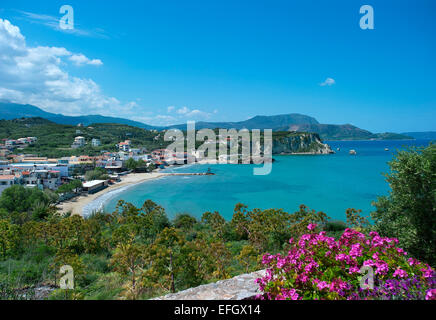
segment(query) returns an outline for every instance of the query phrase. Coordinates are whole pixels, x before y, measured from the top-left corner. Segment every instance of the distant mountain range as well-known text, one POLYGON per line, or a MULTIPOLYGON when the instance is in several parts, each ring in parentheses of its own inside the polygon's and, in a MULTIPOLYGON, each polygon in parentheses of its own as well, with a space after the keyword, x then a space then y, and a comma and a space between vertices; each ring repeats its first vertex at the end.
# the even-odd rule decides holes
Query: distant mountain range
POLYGON ((426 132, 411 132, 401 133, 404 135, 410 136, 416 139, 425 139, 436 140, 436 131, 428 131, 426 132))
MULTIPOLYGON (((209 129, 220 128, 227 129, 234 128, 239 130, 244 128, 249 129, 271 129, 275 131, 294 131, 318 133, 323 140, 368 140, 372 139, 381 140, 391 140, 414 139, 410 136, 394 133, 374 133, 354 126, 350 124, 339 125, 329 124, 320 124, 315 118, 305 115, 293 113, 289 114, 270 116, 256 116, 248 120, 237 122, 196 122, 195 129, 211 128, 209 129)), ((167 126, 165 129, 175 128, 182 130, 186 130, 186 124, 167 126)))
POLYGON ((86 126, 95 123, 112 123, 123 124, 146 129, 154 129, 155 127, 139 122, 127 119, 97 115, 73 116, 68 116, 47 112, 35 106, 27 104, 26 105, 0 101, 0 119, 9 120, 20 118, 40 117, 51 121, 60 124, 75 125, 82 124, 86 126))
MULTIPOLYGON (((320 124, 315 118, 301 114, 294 113, 289 114, 270 116, 256 116, 248 120, 236 122, 196 122, 196 129, 210 128, 211 129, 220 128, 227 129, 234 128, 239 130, 244 128, 249 129, 271 129, 275 131, 300 131, 318 133, 323 140, 364 140, 375 139, 379 140, 420 138, 426 136, 435 136, 435 132, 421 133, 417 132, 404 134, 390 133, 374 133, 357 127, 350 124, 339 125, 329 124, 320 124)), ((0 101, 0 119, 10 120, 20 118, 40 117, 51 121, 60 124, 76 125, 81 124, 87 126, 94 123, 109 123, 124 124, 149 130, 153 129, 160 130, 175 128, 186 130, 186 124, 175 125, 164 127, 158 127, 127 119, 97 115, 69 116, 47 112, 33 105, 26 105, 0 101)))

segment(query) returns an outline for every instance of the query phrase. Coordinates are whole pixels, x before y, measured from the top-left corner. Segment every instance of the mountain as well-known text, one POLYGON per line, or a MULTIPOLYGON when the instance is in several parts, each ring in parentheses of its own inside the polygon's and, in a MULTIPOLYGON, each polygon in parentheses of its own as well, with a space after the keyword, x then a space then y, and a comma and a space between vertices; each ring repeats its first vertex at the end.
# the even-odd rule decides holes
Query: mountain
MULTIPOLYGON (((244 128, 249 129, 271 129, 274 131, 293 131, 317 133, 324 140, 389 140, 414 139, 412 137, 394 133, 374 133, 357 127, 350 124, 339 125, 329 124, 320 124, 315 118, 300 114, 293 113, 293 114, 278 115, 272 116, 256 116, 248 120, 237 122, 196 122, 195 129, 201 129, 205 128, 212 129, 218 128, 227 129, 234 128, 239 130, 244 128)), ((180 124, 166 127, 165 129, 174 129, 186 130, 186 124, 180 124)))
POLYGON ((411 132, 401 133, 404 135, 410 136, 416 139, 432 139, 430 140, 436 139, 436 131, 429 131, 425 132, 411 132))
MULTIPOLYGON (((229 129, 234 128, 238 130, 245 128, 248 129, 271 129, 275 131, 296 131, 316 133, 324 140, 369 140, 412 139, 410 135, 391 133, 374 133, 357 127, 350 124, 339 125, 331 124, 321 124, 315 118, 302 114, 293 113, 271 116, 256 116, 247 120, 236 122, 196 122, 196 129, 201 129, 205 128, 214 129, 218 128, 229 129)), ((182 130, 186 130, 186 124, 173 125, 165 127, 158 127, 127 119, 97 115, 73 116, 67 116, 60 114, 49 113, 35 106, 18 104, 2 101, 0 101, 0 119, 10 120, 20 118, 40 117, 51 121, 58 124, 71 125, 76 125, 80 123, 86 126, 91 124, 102 123, 109 123, 122 124, 150 130, 155 129, 160 130, 174 128, 182 130)))
MULTIPOLYGON (((201 121, 195 123, 195 129, 202 129, 206 128, 211 129, 220 128, 225 129, 229 129, 233 128, 238 130, 246 128, 247 129, 272 129, 277 132, 279 128, 284 128, 290 125, 305 124, 318 124, 318 122, 315 118, 308 116, 300 114, 292 113, 294 114, 277 115, 271 116, 256 116, 247 120, 238 122, 205 122, 201 121)), ((165 129, 175 129, 186 130, 186 124, 179 124, 165 127, 165 129)), ((286 128, 284 131, 288 131, 286 128)))
POLYGON ((139 122, 122 118, 102 116, 100 115, 71 116, 67 116, 60 114, 56 114, 45 111, 35 106, 27 104, 26 105, 0 101, 0 119, 9 120, 20 118, 40 117, 59 124, 72 125, 76 125, 80 123, 86 126, 95 123, 112 123, 123 124, 150 130, 156 128, 140 122, 139 122))

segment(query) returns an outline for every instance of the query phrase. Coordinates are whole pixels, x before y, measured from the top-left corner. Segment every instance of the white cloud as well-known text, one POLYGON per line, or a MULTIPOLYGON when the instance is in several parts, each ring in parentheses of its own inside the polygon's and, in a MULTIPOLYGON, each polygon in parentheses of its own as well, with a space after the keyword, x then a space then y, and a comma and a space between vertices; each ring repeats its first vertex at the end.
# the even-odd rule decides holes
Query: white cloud
POLYGON ((35 105, 48 111, 70 115, 89 114, 94 113, 117 116, 135 117, 136 102, 124 104, 115 98, 104 95, 98 84, 91 79, 80 78, 69 74, 64 68, 69 61, 76 65, 92 65, 97 66, 102 65, 101 59, 88 59, 83 53, 72 53, 65 48, 44 46, 30 47, 26 44, 25 38, 18 27, 13 25, 7 20, 0 19, 0 99, 10 100, 19 103, 27 103, 35 105), (124 112, 131 112, 125 115, 124 112))
POLYGON ((189 108, 185 106, 182 107, 176 110, 176 114, 178 114, 180 119, 187 120, 206 120, 210 118, 212 114, 198 109, 194 109, 192 110, 189 108))
POLYGON ((210 113, 196 108, 169 106, 161 111, 155 113, 145 110, 138 105, 139 99, 124 103, 113 97, 105 95, 98 84, 91 79, 74 76, 66 71, 65 67, 69 64, 76 66, 100 66, 104 63, 99 59, 90 59, 82 53, 73 53, 62 47, 39 46, 35 47, 28 46, 25 38, 18 27, 13 25, 7 20, 0 19, 0 99, 9 100, 16 103, 31 104, 50 112, 72 115, 101 114, 101 115, 121 117, 143 122, 154 125, 165 125, 185 123, 189 120, 210 120, 211 116, 217 113, 217 109, 210 113))
POLYGON ((179 114, 185 115, 189 113, 191 111, 185 106, 181 107, 183 108, 179 108, 176 112, 179 114))
POLYGON ((337 82, 332 78, 329 77, 325 79, 326 80, 319 85, 321 86, 331 86, 335 84, 337 82))
POLYGON ((74 29, 63 29, 59 27, 59 22, 61 15, 57 16, 51 16, 51 15, 35 13, 23 11, 17 11, 22 15, 18 17, 25 20, 32 23, 43 25, 57 31, 76 35, 81 36, 99 38, 110 38, 104 30, 100 28, 96 28, 92 30, 88 30, 80 27, 75 22, 74 29))
POLYGON ((70 61, 74 62, 77 66, 81 66, 85 64, 99 66, 103 64, 101 60, 99 59, 92 59, 92 60, 88 58, 82 54, 74 54, 69 57, 69 58, 70 61))

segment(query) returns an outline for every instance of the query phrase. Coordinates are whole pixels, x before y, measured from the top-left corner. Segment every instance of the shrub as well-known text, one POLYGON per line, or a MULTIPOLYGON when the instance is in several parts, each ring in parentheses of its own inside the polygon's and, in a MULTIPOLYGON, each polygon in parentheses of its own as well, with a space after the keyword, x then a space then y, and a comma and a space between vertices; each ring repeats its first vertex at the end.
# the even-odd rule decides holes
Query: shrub
POLYGON ((382 237, 376 232, 372 232, 367 236, 355 230, 347 228, 338 241, 325 235, 325 231, 318 233, 314 233, 315 225, 311 224, 307 227, 311 232, 302 236, 297 243, 290 239, 291 249, 285 257, 280 254, 264 256, 262 263, 268 267, 265 276, 256 280, 263 294, 257 297, 263 299, 349 299, 435 299, 435 272, 430 266, 412 258, 408 258, 407 253, 397 246, 399 240, 391 238, 382 237), (374 289, 362 289, 360 271, 363 265, 374 270, 374 289))
POLYGON ((391 171, 385 175, 391 189, 388 196, 380 197, 374 204, 377 210, 371 214, 375 224, 375 230, 384 236, 398 238, 404 249, 417 258, 428 263, 434 267, 436 266, 436 185, 436 144, 431 144, 425 148, 413 148, 406 151, 400 151, 389 164, 391 171))

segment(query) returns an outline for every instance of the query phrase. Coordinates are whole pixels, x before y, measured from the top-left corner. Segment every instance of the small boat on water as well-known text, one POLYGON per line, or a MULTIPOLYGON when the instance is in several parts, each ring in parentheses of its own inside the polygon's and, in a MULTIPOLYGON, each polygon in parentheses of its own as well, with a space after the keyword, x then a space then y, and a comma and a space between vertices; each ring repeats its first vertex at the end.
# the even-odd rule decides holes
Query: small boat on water
POLYGON ((353 149, 352 148, 349 152, 350 155, 355 155, 358 153, 353 149))
POLYGON ((387 148, 383 149, 386 151, 389 151, 389 149, 387 148))
POLYGON ((340 151, 340 148, 338 146, 337 151, 340 151))

